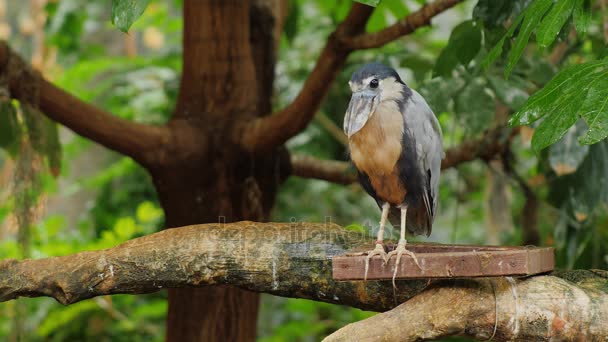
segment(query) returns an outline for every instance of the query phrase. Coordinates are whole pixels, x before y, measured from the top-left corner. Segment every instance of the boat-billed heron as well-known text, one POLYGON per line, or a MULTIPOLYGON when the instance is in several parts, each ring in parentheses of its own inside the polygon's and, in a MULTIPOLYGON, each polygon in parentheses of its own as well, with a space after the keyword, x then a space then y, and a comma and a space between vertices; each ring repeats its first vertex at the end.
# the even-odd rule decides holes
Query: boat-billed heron
POLYGON ((376 255, 381 256, 386 263, 392 256, 396 255, 395 277, 402 254, 410 255, 418 265, 415 255, 406 249, 406 232, 415 235, 430 235, 438 201, 438 189, 441 161, 444 155, 442 144, 442 133, 438 121, 433 112, 420 94, 406 85, 394 69, 379 63, 371 63, 363 66, 353 74, 349 84, 352 91, 352 96, 345 115, 343 127, 349 141, 350 157, 358 172, 359 180, 362 186, 376 201, 382 212, 375 248, 367 253, 365 269, 366 278, 370 259, 376 255), (387 254, 383 245, 383 236, 387 217, 395 228, 400 225, 400 238, 396 249, 387 254))

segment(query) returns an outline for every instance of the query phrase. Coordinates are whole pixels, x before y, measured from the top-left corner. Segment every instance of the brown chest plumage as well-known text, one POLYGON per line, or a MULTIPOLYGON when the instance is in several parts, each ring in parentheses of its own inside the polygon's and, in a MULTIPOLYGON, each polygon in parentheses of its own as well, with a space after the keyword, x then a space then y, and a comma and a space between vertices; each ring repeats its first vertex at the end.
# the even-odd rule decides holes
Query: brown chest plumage
POLYGON ((386 102, 379 105, 377 109, 362 129, 349 139, 351 158, 357 169, 368 175, 371 184, 378 198, 393 205, 400 205, 405 197, 406 191, 400 178, 396 165, 401 156, 402 149, 401 145, 403 133, 403 117, 394 102, 386 102))

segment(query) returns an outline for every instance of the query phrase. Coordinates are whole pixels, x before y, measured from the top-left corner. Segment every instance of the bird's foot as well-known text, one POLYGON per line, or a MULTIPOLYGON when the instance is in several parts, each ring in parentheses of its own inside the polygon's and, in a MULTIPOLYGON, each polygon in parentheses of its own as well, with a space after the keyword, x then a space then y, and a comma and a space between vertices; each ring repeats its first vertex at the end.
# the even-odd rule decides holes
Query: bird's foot
POLYGON ((376 255, 377 255, 381 256, 385 263, 387 262, 387 254, 381 241, 377 241, 374 249, 367 252, 365 253, 367 254, 365 264, 365 268, 364 281, 366 281, 369 268, 369 264, 372 257, 376 255))
POLYGON ((418 268, 422 270, 420 265, 415 254, 405 248, 406 244, 406 240, 400 240, 396 248, 392 251, 387 254, 386 262, 394 255, 396 255, 395 267, 392 279, 393 287, 396 288, 395 279, 396 279, 396 275, 398 271, 401 257, 404 254, 410 256, 418 267, 418 268))

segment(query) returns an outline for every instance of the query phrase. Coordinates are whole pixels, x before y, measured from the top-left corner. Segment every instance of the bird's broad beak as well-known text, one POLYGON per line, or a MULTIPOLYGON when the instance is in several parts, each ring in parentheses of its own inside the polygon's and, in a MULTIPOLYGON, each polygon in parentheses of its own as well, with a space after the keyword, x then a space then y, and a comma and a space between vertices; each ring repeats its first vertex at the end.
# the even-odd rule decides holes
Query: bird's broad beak
POLYGON ((375 110, 378 102, 377 95, 376 93, 364 90, 364 91, 355 92, 352 96, 345 115, 343 128, 345 133, 349 138, 363 128, 366 123, 375 110))

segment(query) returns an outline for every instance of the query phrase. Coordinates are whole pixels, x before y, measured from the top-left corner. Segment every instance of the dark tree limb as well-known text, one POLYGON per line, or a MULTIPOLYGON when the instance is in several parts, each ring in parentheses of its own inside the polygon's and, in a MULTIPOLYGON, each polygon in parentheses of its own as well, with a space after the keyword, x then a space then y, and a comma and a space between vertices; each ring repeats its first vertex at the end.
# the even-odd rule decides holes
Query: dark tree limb
POLYGON ((432 18, 450 8, 463 1, 461 0, 439 0, 425 5, 415 12, 400 20, 394 24, 380 31, 372 33, 366 33, 351 37, 347 37, 342 41, 346 46, 352 49, 364 49, 380 47, 396 39, 409 34, 413 32, 420 27, 429 26, 432 18))
POLYGON ((40 109, 46 116, 72 130, 82 136, 92 140, 108 148, 129 156, 142 163, 148 162, 163 144, 170 140, 170 131, 166 127, 141 124, 120 118, 81 100, 52 84, 30 69, 23 60, 4 43, 0 42, 0 72, 7 76, 9 89, 12 97, 19 100, 36 101, 40 109))
POLYGON ((313 117, 346 59, 351 51, 343 46, 341 42, 342 37, 347 37, 361 32, 372 12, 373 8, 355 2, 346 18, 328 38, 327 42, 318 59, 315 66, 309 75, 300 92, 291 104, 277 113, 252 120, 236 131, 237 137, 243 147, 250 151, 261 152, 269 150, 283 143, 304 129, 313 117))
MULTIPOLYGON (((506 152, 511 140, 518 131, 518 129, 509 130, 502 127, 498 127, 489 130, 480 138, 467 141, 456 147, 450 149, 446 152, 446 156, 442 163, 442 169, 446 169, 457 166, 463 163, 479 159, 487 161, 497 157, 506 152)), ((357 182, 357 178, 356 173, 351 171, 350 163, 342 161, 328 160, 323 160, 310 156, 296 155, 291 157, 292 169, 292 175, 307 178, 319 179, 341 184, 349 184, 357 182)))
POLYGON ((378 311, 394 310, 348 326, 330 336, 329 341, 352 340, 353 335, 360 340, 410 341, 453 335, 467 335, 477 338, 501 340, 534 340, 552 338, 559 340, 605 340, 608 336, 608 272, 599 270, 554 272, 553 274, 519 279, 501 278, 470 280, 443 280, 430 283, 425 280, 399 281, 394 293, 391 281, 335 282, 331 274, 331 258, 357 246, 369 242, 369 238, 332 224, 295 223, 291 224, 241 222, 227 225, 216 224, 196 225, 167 230, 133 240, 107 250, 84 252, 68 256, 23 261, 9 260, 0 261, 0 302, 20 297, 50 296, 65 304, 103 295, 122 293, 136 294, 153 292, 166 287, 200 287, 208 285, 228 284, 249 290, 283 296, 311 299, 378 311))
POLYGON ((328 160, 322 160, 311 156, 299 154, 291 155, 292 175, 304 178, 308 178, 325 180, 333 183, 346 185, 354 183, 357 179, 356 174, 350 163, 342 161, 328 160))

